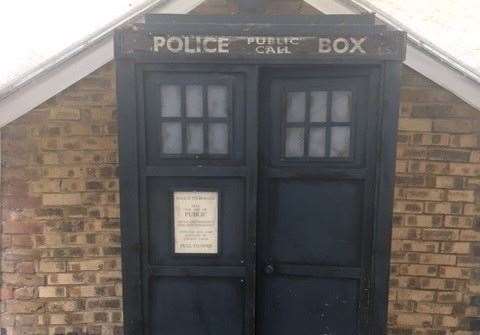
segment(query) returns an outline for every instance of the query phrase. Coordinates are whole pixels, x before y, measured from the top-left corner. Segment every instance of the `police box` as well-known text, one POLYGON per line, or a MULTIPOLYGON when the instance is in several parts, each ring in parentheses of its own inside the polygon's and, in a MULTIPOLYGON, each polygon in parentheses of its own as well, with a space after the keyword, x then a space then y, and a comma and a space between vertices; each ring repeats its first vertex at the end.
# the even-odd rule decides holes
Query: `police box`
POLYGON ((405 56, 405 34, 374 23, 374 15, 333 15, 294 17, 211 17, 152 15, 146 17, 146 23, 127 26, 115 33, 115 48, 120 134, 120 174, 125 326, 127 334, 172 335, 320 335, 385 335, 387 300, 396 125, 398 109, 400 68, 405 56))

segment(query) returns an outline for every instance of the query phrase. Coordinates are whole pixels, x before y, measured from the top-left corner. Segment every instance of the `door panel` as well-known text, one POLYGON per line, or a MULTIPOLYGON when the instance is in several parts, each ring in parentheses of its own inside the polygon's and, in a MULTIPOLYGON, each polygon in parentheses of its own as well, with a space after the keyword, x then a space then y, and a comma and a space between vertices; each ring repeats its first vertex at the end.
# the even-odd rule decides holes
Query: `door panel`
POLYGON ((229 278, 206 278, 165 277, 157 278, 151 282, 151 308, 155 313, 151 323, 152 334, 184 335, 189 334, 200 335, 223 334, 240 335, 244 333, 244 289, 238 280, 229 278))
POLYGON ((360 266, 361 241, 362 201, 363 188, 361 183, 353 181, 317 180, 306 181, 302 180, 289 179, 275 181, 273 194, 278 198, 273 204, 274 214, 269 229, 270 246, 268 250, 273 262, 296 264, 360 266))
POLYGON ((266 130, 262 137, 261 146, 259 185, 260 189, 259 204, 257 267, 257 292, 258 312, 257 327, 259 335, 310 334, 352 335, 367 334, 370 284, 371 238, 373 231, 372 211, 374 200, 375 162, 368 158, 375 156, 375 140, 377 108, 371 97, 378 93, 378 83, 372 73, 361 69, 340 70, 333 68, 303 71, 267 71, 263 74, 262 89, 264 100, 261 106, 262 115, 260 127, 266 130))
POLYGON ((265 302, 261 311, 262 319, 260 334, 291 335, 291 334, 312 335, 324 334, 353 335, 357 334, 357 325, 349 320, 358 320, 357 298, 358 294, 358 281, 351 279, 318 278, 311 276, 287 276, 273 276, 267 279, 264 284, 265 296, 265 302))

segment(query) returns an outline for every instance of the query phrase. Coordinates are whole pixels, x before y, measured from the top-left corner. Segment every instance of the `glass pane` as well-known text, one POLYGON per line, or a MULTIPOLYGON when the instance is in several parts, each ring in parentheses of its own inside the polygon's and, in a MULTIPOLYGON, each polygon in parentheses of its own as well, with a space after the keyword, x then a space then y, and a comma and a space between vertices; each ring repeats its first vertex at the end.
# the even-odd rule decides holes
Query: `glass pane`
POLYGON ((323 91, 313 91, 311 93, 310 122, 327 122, 327 92, 323 91))
POLYGON ((287 122, 303 122, 305 119, 306 100, 306 96, 305 92, 287 92, 287 116, 286 118, 287 122))
POLYGON ((187 85, 185 89, 186 97, 186 113, 187 117, 202 117, 203 113, 203 90, 202 86, 198 85, 187 85))
POLYGON ((188 125, 187 130, 187 141, 186 147, 187 153, 194 154, 198 154, 203 153, 203 124, 201 123, 193 123, 188 125))
POLYGON ((228 129, 227 124, 223 123, 209 123, 209 153, 214 154, 228 154, 228 129))
POLYGON ((323 157, 325 156, 326 136, 326 132, 325 128, 319 128, 315 127, 310 129, 309 144, 309 156, 314 157, 323 157))
POLYGON ((161 126, 161 141, 162 153, 167 154, 177 154, 181 153, 182 149, 182 135, 181 126, 180 122, 163 122, 161 126))
POLYGON ((333 91, 332 94, 332 121, 337 122, 349 122, 351 119, 351 91, 333 91))
POLYGON ((350 154, 350 127, 331 127, 331 148, 330 157, 348 157, 350 154))
POLYGON ((227 86, 216 86, 212 85, 208 87, 208 115, 211 117, 227 117, 227 86))
POLYGON ((286 129, 285 157, 302 157, 304 152, 304 128, 295 127, 291 127, 286 129))
POLYGON ((176 85, 161 85, 161 115, 164 117, 180 117, 181 113, 181 93, 180 86, 176 85))

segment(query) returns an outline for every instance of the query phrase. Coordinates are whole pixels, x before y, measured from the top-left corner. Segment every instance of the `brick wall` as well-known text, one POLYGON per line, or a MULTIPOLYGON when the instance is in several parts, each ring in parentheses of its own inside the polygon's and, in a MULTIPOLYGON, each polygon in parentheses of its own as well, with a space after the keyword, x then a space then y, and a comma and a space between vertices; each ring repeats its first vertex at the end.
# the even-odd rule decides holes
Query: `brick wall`
POLYGON ((92 334, 112 335, 121 333, 121 278, 118 187, 117 172, 117 128, 115 106, 113 66, 109 64, 2 129, 2 243, 1 266, 1 335, 66 334, 92 334))
POLYGON ((390 316, 391 334, 400 335, 471 335, 480 333, 480 236, 480 220, 476 215, 480 214, 480 111, 473 109, 445 90, 440 88, 420 75, 405 67, 403 73, 397 159, 397 168, 392 249, 392 266, 390 316))

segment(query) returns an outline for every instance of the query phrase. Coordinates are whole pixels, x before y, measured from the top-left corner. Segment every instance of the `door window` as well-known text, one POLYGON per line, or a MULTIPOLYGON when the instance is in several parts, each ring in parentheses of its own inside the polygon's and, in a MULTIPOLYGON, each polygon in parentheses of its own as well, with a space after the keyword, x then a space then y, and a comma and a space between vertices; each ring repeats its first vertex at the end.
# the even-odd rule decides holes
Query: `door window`
POLYGON ((237 85, 239 79, 237 74, 212 73, 208 75, 204 73, 182 72, 153 72, 147 74, 144 80, 145 93, 145 121, 147 148, 147 160, 151 165, 166 164, 175 164, 180 161, 187 165, 192 163, 219 164, 227 164, 236 163, 243 157, 243 140, 241 136, 243 130, 244 117, 239 111, 243 104, 242 95, 242 88, 237 85))
POLYGON ((159 86, 160 98, 160 150, 163 155, 189 155, 204 154, 225 155, 229 154, 229 129, 228 125, 229 99, 230 93, 226 85, 181 85, 163 84, 159 86), (207 106, 205 116, 204 106, 207 106))
POLYGON ((352 100, 352 91, 335 91, 313 90, 311 91, 290 91, 286 92, 284 154, 284 158, 306 158, 310 159, 337 158, 341 159, 350 158, 351 152, 352 100))

